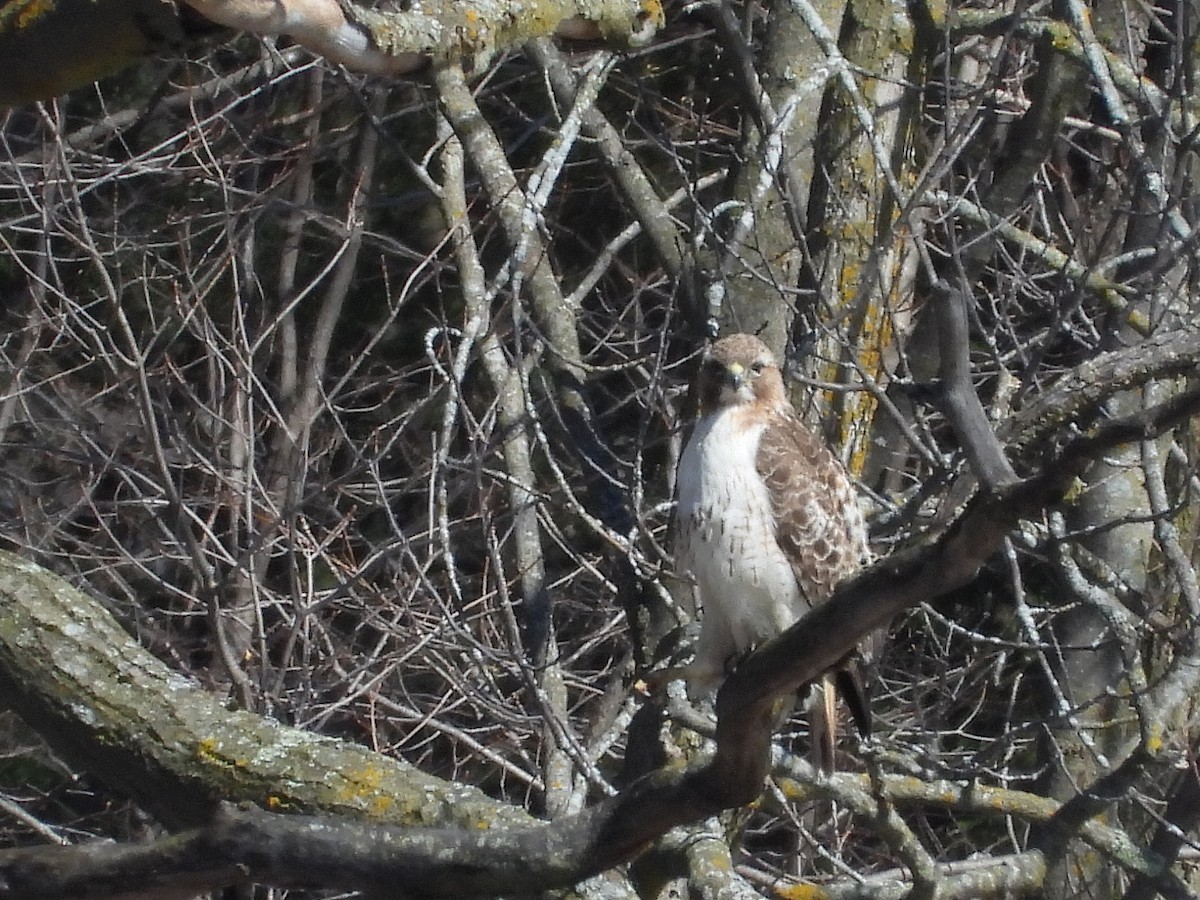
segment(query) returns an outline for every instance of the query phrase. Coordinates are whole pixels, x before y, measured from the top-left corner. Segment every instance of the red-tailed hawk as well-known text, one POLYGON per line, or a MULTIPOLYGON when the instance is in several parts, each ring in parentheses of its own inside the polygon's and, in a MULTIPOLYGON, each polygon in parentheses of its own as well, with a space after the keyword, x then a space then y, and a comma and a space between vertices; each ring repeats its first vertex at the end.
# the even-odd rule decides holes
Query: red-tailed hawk
MULTIPOLYGON (((814 605, 827 601, 840 581, 860 568, 868 556, 865 526, 850 478, 828 448, 801 423, 786 395, 779 367, 769 348, 754 335, 736 334, 715 342, 704 356, 696 386, 700 417, 682 455, 678 469, 676 563, 684 577, 693 581, 700 619, 700 634, 694 661, 681 671, 690 682, 715 686, 741 655, 785 630, 814 605)), ((815 759, 826 769, 832 767, 835 713, 833 683, 826 675, 807 707, 815 759)), ((858 674, 849 668, 836 675, 861 733, 869 731, 869 715, 858 674)))

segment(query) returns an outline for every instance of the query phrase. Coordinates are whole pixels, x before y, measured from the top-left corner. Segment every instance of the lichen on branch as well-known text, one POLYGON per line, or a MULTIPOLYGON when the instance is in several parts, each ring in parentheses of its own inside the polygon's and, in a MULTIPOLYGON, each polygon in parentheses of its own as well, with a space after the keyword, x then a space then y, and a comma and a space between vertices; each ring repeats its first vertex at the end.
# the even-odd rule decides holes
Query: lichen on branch
POLYGON ((600 38, 620 46, 643 46, 665 21, 660 0, 479 0, 469 3, 441 0, 407 3, 400 10, 387 6, 375 8, 344 0, 187 0, 188 4, 213 21, 239 30, 268 35, 287 35, 319 55, 357 71, 382 75, 405 74, 427 65, 460 64, 468 71, 482 70, 497 53, 555 33, 569 37, 600 38))

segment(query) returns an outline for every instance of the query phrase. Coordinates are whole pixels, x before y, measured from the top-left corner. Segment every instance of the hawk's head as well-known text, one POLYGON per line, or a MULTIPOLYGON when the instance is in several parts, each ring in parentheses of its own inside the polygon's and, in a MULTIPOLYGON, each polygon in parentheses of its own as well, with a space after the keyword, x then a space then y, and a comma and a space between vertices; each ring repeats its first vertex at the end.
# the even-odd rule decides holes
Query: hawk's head
POLYGON ((770 349, 757 337, 747 334, 734 334, 717 341, 705 352, 696 384, 700 413, 707 414, 729 407, 755 403, 776 406, 787 401, 778 364, 770 349))

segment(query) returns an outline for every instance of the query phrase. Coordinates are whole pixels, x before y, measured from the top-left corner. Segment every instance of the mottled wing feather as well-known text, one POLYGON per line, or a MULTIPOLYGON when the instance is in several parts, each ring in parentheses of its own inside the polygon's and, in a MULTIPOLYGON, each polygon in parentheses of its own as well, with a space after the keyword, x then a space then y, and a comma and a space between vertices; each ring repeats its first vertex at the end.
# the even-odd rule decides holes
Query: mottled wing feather
POLYGON ((793 414, 778 414, 763 433, 757 454, 757 467, 767 486, 776 520, 776 540, 788 558, 804 596, 810 606, 826 601, 840 581, 860 568, 866 556, 865 528, 857 508, 853 486, 839 461, 793 414))
MULTIPOLYGON (((776 540, 788 559, 804 599, 810 608, 829 599, 840 581, 856 572, 864 563, 868 554, 865 525, 857 506, 853 485, 839 461, 793 414, 778 414, 762 435, 755 464, 767 486, 776 520, 776 540)), ((834 681, 847 703, 861 735, 869 736, 871 730, 870 703, 857 659, 847 658, 833 677, 823 677, 816 695, 807 703, 814 763, 826 771, 832 771, 836 726, 832 701, 834 681)))

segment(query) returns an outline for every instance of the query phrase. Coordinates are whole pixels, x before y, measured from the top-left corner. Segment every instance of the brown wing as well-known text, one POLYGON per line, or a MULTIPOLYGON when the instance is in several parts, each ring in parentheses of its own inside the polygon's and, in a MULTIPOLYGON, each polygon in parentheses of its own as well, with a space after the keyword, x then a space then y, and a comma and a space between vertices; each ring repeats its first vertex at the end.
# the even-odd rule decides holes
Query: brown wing
MULTIPOLYGON (((848 474, 827 447, 792 414, 778 414, 761 437, 756 464, 767 486, 776 520, 776 540, 787 556, 802 593, 810 608, 829 599, 839 582, 860 569, 867 557, 866 530, 848 474)), ((868 696, 858 661, 850 655, 832 677, 825 676, 807 705, 815 763, 828 772, 832 770, 836 725, 833 706, 833 681, 849 707, 859 732, 865 737, 870 735, 871 721, 868 696)))
POLYGON ((840 581, 860 568, 867 555, 865 527, 857 507, 854 489, 843 467, 823 443, 792 414, 778 414, 762 433, 756 463, 769 492, 777 524, 776 539, 788 558, 803 594, 810 606, 826 601, 840 581))

